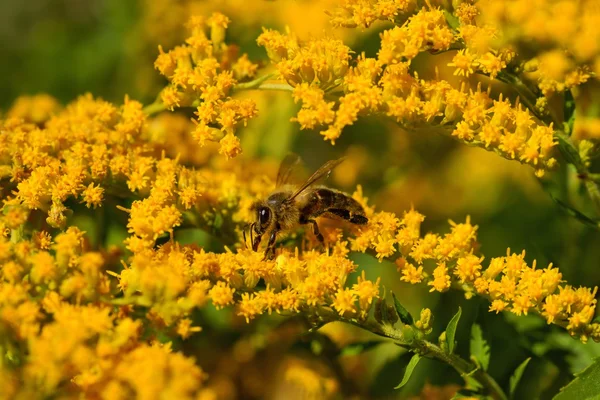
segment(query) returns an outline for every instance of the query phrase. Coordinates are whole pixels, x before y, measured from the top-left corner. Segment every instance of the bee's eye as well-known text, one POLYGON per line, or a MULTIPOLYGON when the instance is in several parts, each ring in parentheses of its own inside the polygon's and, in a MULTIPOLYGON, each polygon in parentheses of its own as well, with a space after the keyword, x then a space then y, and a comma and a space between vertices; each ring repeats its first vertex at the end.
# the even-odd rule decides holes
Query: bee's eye
POLYGON ((260 227, 265 228, 268 224, 270 220, 271 216, 271 212, 269 208, 266 207, 262 207, 258 209, 258 222, 260 226, 260 227))

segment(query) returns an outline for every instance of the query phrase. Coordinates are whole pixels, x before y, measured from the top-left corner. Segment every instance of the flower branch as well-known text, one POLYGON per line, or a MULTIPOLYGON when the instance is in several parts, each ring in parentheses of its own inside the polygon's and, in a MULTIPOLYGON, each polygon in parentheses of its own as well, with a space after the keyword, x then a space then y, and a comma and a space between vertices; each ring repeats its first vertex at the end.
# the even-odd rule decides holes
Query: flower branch
POLYGON ((337 321, 347 323, 358 327, 382 337, 390 339, 396 344, 410 351, 421 355, 428 358, 436 359, 451 366, 465 379, 473 379, 486 389, 493 398, 499 400, 505 400, 508 398, 496 381, 485 371, 468 361, 453 353, 449 353, 447 349, 445 350, 441 347, 425 339, 423 332, 413 326, 403 325, 402 329, 395 328, 394 324, 386 323, 381 323, 371 319, 366 319, 346 318, 328 308, 320 307, 317 312, 318 320, 321 324, 337 321))

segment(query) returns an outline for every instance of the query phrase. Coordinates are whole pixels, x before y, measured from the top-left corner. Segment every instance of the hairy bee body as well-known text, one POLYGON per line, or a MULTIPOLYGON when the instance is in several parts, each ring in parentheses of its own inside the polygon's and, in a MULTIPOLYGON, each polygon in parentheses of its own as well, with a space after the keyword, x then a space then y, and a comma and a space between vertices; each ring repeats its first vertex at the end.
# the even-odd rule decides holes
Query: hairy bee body
POLYGON ((317 239, 323 244, 324 238, 320 232, 315 218, 320 216, 340 218, 354 224, 363 225, 368 222, 363 207, 349 195, 337 190, 314 184, 320 179, 329 175, 332 169, 341 163, 343 159, 329 161, 316 171, 312 175, 302 186, 287 185, 285 181, 289 178, 291 169, 299 161, 298 157, 292 155, 283 161, 277 176, 277 189, 264 200, 256 202, 252 207, 256 214, 256 221, 250 225, 250 235, 253 251, 257 250, 264 235, 269 236, 265 257, 274 250, 275 241, 278 233, 292 230, 299 225, 310 224, 317 239))
POLYGON ((361 225, 368 223, 363 207, 355 199, 340 191, 322 186, 308 191, 304 194, 304 204, 299 200, 300 216, 300 223, 303 224, 312 219, 322 215, 338 217, 348 221, 352 223, 361 225))
POLYGON ((341 218, 355 224, 366 224, 368 220, 360 203, 341 191, 321 186, 308 189, 292 200, 288 200, 294 190, 292 186, 286 185, 290 187, 284 187, 271 194, 266 200, 255 205, 257 209, 264 205, 270 209, 272 217, 270 224, 263 233, 267 233, 274 229, 281 231, 288 231, 305 224, 317 217, 322 216, 337 218, 341 218))

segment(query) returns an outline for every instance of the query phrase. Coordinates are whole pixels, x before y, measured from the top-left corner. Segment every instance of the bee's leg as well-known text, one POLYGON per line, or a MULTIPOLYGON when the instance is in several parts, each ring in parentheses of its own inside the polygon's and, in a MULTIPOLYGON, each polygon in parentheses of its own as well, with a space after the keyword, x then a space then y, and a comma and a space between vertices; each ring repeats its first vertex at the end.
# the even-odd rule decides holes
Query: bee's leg
POLYGON ((324 245, 324 238, 322 234, 320 233, 317 222, 314 220, 310 219, 306 221, 312 225, 313 231, 314 234, 321 244, 324 245))
POLYGON ((274 255, 274 248, 276 239, 277 231, 273 231, 270 236, 264 255, 263 261, 268 259, 269 257, 269 253, 273 253, 271 254, 274 255))

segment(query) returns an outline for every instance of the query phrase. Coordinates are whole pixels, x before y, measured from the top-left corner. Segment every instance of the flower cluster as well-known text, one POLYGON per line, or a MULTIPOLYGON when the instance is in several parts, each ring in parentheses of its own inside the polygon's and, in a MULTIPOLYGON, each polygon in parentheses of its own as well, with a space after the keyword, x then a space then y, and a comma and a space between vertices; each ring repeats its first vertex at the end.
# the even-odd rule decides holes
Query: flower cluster
POLYGON ((18 98, 12 106, 7 115, 10 118, 22 119, 29 123, 40 124, 45 122, 54 114, 60 110, 60 106, 57 100, 48 94, 39 94, 32 96, 22 96, 18 98))
POLYGON ((384 31, 381 35, 381 46, 377 58, 368 58, 362 55, 353 60, 354 66, 349 66, 350 51, 339 42, 331 39, 321 39, 306 43, 299 43, 292 34, 283 35, 273 31, 266 31, 258 38, 258 43, 266 48, 268 56, 276 65, 282 78, 293 86, 293 98, 303 105, 294 120, 305 130, 325 126, 321 133, 325 139, 335 142, 345 127, 353 124, 361 114, 382 114, 391 117, 408 130, 418 130, 426 125, 428 129, 435 127, 466 143, 479 146, 532 166, 540 176, 557 162, 552 156, 555 143, 553 126, 544 124, 537 116, 537 110, 532 111, 518 101, 512 102, 502 95, 494 98, 489 90, 467 89, 464 83, 458 88, 438 77, 432 80, 421 79, 411 69, 411 61, 423 51, 438 52, 448 50, 453 46, 463 46, 448 65, 455 68, 455 74, 467 77, 477 71, 494 79, 514 59, 514 52, 506 48, 498 50, 491 47, 494 30, 473 25, 477 10, 465 6, 458 7, 462 25, 458 31, 448 23, 446 14, 440 9, 421 9, 403 24, 384 31))
POLYGON ((3 120, 0 132, 0 153, 2 177, 7 178, 16 186, 13 198, 5 201, 3 209, 22 220, 13 222, 14 227, 25 221, 32 210, 41 210, 47 213, 46 222, 53 227, 65 227, 67 219, 67 209, 64 204, 67 199, 76 198, 91 208, 102 204, 104 189, 97 184, 120 181, 132 187, 143 187, 140 182, 149 167, 143 165, 139 143, 140 135, 146 120, 140 103, 127 100, 121 108, 85 95, 56 116, 49 119, 43 129, 16 117, 3 120))
MULTIPOLYGON (((463 290, 468 298, 478 294, 491 300, 490 311, 500 312, 506 310, 518 315, 536 312, 544 316, 549 324, 553 323, 565 327, 571 335, 579 337, 584 342, 591 338, 600 341, 600 324, 592 321, 595 314, 597 288, 592 289, 584 287, 576 288, 562 284, 562 273, 551 265, 544 269, 536 269, 536 261, 530 267, 524 259, 525 252, 518 254, 507 251, 507 256, 492 258, 484 269, 484 257, 477 254, 477 226, 472 225, 468 217, 463 224, 450 221, 451 232, 443 235, 429 233, 422 235, 419 227, 426 217, 411 209, 399 220, 394 214, 382 212, 373 214, 367 228, 351 241, 351 249, 358 251, 374 251, 379 259, 394 258, 402 281, 414 284, 425 282, 433 291, 444 292, 455 286, 463 290)), ((357 200, 364 201, 360 191, 354 194, 357 200)))
POLYGON ((234 99, 230 97, 232 90, 238 82, 252 78, 256 73, 257 65, 252 63, 246 55, 239 56, 237 47, 224 43, 226 29, 230 21, 227 17, 219 13, 214 13, 210 18, 194 17, 190 19, 189 26, 192 32, 185 45, 179 46, 165 53, 162 48, 154 66, 169 80, 169 84, 161 93, 162 104, 171 110, 181 107, 195 107, 197 119, 193 120, 197 126, 192 135, 201 146, 207 141, 218 141, 220 145, 220 152, 229 158, 238 155, 241 151, 239 140, 235 135, 236 127, 241 123, 245 124, 256 115, 256 107, 254 101, 234 99))
POLYGON ((522 0, 497 0, 489 2, 477 2, 472 6, 460 4, 463 9, 471 8, 470 14, 479 20, 480 24, 493 26, 502 33, 498 38, 498 46, 513 45, 523 51, 525 57, 532 59, 527 65, 531 72, 536 71, 535 77, 541 90, 545 94, 563 91, 586 82, 594 71, 597 76, 600 71, 600 30, 598 26, 600 19, 600 12, 593 1, 584 0, 567 2, 542 1, 535 4, 522 0), (532 41, 539 43, 539 47, 535 49, 526 44, 532 41))
POLYGON ((29 239, 20 235, 22 228, 12 231, 11 239, 0 236, 0 330, 2 334, 3 363, 0 368, 0 378, 3 383, 0 392, 3 398, 33 398, 50 396, 74 390, 73 384, 87 397, 95 397, 123 399, 132 397, 153 398, 159 393, 187 398, 201 390, 204 374, 192 359, 171 351, 168 345, 151 344, 142 339, 143 322, 130 316, 131 309, 115 307, 110 304, 116 289, 105 269, 115 254, 88 251, 83 232, 73 226, 53 237, 44 231, 35 233, 29 239), (20 349, 27 347, 26 358, 20 349), (148 365, 147 359, 153 359, 152 365, 148 365))
POLYGON ((158 209, 171 203, 180 204, 184 210, 191 208, 200 197, 197 174, 167 159, 158 159, 153 156, 154 148, 142 135, 147 121, 140 103, 126 99, 125 103, 120 109, 104 101, 95 99, 88 95, 81 98, 47 121, 43 129, 19 119, 14 118, 3 121, 0 133, 1 148, 0 153, 2 177, 10 179, 14 188, 14 196, 6 199, 2 208, 10 218, 7 222, 9 228, 14 229, 26 221, 32 212, 39 210, 46 214, 45 222, 52 228, 65 228, 70 212, 64 202, 74 198, 89 207, 100 207, 109 189, 113 195, 125 197, 130 193, 140 195, 152 194, 148 199, 134 203, 132 207, 138 215, 147 218, 144 225, 129 226, 143 237, 159 235, 170 230, 180 222, 174 209, 172 214, 158 209))
POLYGON ((268 57, 275 65, 281 78, 288 82, 292 87, 305 82, 326 91, 340 85, 341 79, 347 72, 350 59, 350 49, 339 40, 323 38, 314 39, 302 44, 293 34, 284 35, 276 31, 266 29, 257 39, 258 45, 265 47, 268 57))
POLYGON ((166 326, 177 326, 188 317, 191 310, 202 306, 209 298, 217 309, 235 305, 238 314, 248 321, 263 313, 297 313, 321 306, 332 306, 342 315, 351 316, 360 314, 366 317, 373 302, 379 296, 379 283, 368 281, 362 274, 351 288, 344 288, 347 276, 356 269, 356 265, 346 258, 347 250, 343 241, 331 255, 309 251, 302 254, 283 251, 273 260, 264 260, 263 254, 244 249, 236 252, 210 253, 185 247, 166 245, 157 250, 147 250, 134 253, 131 262, 118 276, 119 286, 124 292, 126 302, 149 306, 155 320, 166 326))
POLYGON ((378 20, 396 22, 399 17, 415 9, 417 2, 412 0, 344 0, 338 8, 330 12, 331 22, 334 26, 351 28, 359 26, 363 28, 367 28, 378 20))

